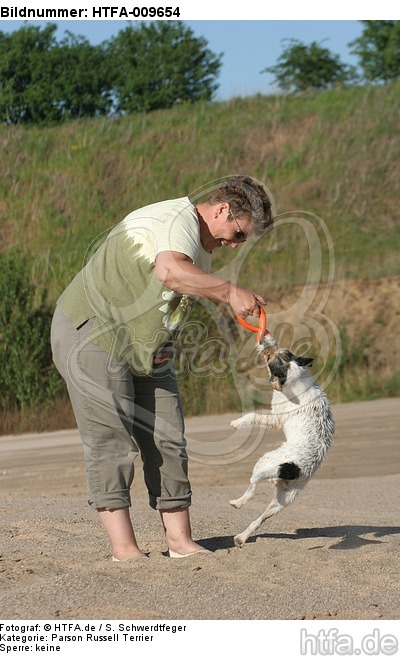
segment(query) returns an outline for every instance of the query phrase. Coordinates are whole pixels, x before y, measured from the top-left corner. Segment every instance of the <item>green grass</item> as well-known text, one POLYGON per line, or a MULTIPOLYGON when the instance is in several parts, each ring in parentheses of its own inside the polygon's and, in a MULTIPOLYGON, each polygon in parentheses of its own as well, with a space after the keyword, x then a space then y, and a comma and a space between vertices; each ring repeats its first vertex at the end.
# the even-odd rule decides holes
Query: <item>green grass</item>
MULTIPOLYGON (((400 245, 400 230, 397 212, 400 180, 399 161, 399 128, 400 84, 384 87, 336 89, 319 93, 276 98, 260 96, 213 104, 180 105, 170 110, 120 118, 76 122, 53 128, 0 127, 0 141, 4 155, 0 164, 0 202, 3 238, 2 249, 18 244, 37 257, 35 276, 49 288, 50 297, 54 300, 81 264, 85 249, 98 234, 123 218, 131 209, 156 200, 186 194, 213 179, 238 171, 249 172, 265 181, 275 196, 279 213, 313 212, 324 220, 334 240, 339 277, 379 277, 398 273, 396 255, 400 245)), ((302 284, 304 276, 303 242, 292 226, 285 226, 268 252, 268 263, 274 268, 276 284, 302 284)), ((218 253, 216 267, 224 265, 229 260, 229 253, 218 253)), ((255 263, 254 272, 256 279, 259 268, 255 263)))

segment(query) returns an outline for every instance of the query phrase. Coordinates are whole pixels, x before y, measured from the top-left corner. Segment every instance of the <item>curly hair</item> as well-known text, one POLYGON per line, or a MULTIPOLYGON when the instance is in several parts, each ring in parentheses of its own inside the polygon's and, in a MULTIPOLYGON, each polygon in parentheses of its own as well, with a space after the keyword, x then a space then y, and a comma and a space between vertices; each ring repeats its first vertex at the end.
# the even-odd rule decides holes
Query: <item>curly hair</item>
POLYGON ((228 202, 234 216, 238 218, 245 216, 249 216, 254 229, 255 234, 260 235, 273 226, 274 219, 273 215, 272 198, 266 188, 261 182, 250 176, 246 175, 234 175, 226 178, 208 197, 208 202, 212 204, 223 202, 228 202))

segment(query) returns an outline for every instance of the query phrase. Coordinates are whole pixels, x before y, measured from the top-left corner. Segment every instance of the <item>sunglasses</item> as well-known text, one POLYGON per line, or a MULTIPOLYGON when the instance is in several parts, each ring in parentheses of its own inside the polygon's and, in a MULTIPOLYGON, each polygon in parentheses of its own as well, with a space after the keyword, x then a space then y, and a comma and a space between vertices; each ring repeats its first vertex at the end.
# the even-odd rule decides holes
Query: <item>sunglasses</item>
POLYGON ((241 242, 241 243, 246 241, 247 237, 246 235, 241 228, 239 224, 232 211, 230 209, 229 213, 233 216, 232 217, 235 222, 238 229, 234 234, 236 242, 241 242))

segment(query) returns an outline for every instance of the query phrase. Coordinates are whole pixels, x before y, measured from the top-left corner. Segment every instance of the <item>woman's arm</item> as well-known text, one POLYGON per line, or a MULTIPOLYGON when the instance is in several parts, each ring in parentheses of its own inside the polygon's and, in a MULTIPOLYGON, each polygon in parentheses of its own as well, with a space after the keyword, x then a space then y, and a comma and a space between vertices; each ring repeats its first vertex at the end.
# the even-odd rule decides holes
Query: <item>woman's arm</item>
POLYGON ((212 274, 206 272, 194 265, 190 258, 185 254, 173 251, 163 251, 156 256, 155 271, 157 278, 168 288, 177 292, 195 296, 200 296, 214 300, 226 302, 232 307, 234 313, 244 318, 250 315, 259 316, 259 306, 267 304, 264 298, 256 293, 239 287, 212 274))

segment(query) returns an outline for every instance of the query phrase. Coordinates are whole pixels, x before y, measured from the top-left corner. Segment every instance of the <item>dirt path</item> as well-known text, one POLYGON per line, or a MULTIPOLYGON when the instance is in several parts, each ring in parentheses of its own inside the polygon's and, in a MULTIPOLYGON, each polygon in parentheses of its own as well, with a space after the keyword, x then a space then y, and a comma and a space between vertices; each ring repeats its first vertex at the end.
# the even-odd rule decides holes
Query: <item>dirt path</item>
POLYGON ((280 434, 247 434, 229 429, 230 415, 189 419, 187 425, 191 458, 191 478, 194 494, 191 515, 195 538, 215 553, 199 562, 189 559, 177 562, 167 558, 158 515, 149 509, 139 466, 134 485, 133 516, 141 546, 151 554, 141 565, 121 566, 110 564, 108 546, 94 513, 87 505, 81 445, 76 431, 0 437, 0 512, 1 530, 0 565, 0 618, 13 619, 73 618, 78 619, 294 619, 307 618, 336 619, 400 619, 400 524, 399 509, 400 455, 400 399, 388 399, 333 407, 338 432, 328 459, 295 504, 271 520, 240 550, 234 548, 232 538, 263 510, 269 495, 268 485, 261 488, 255 499, 238 512, 230 507, 227 500, 242 493, 256 458, 281 440, 280 434))

